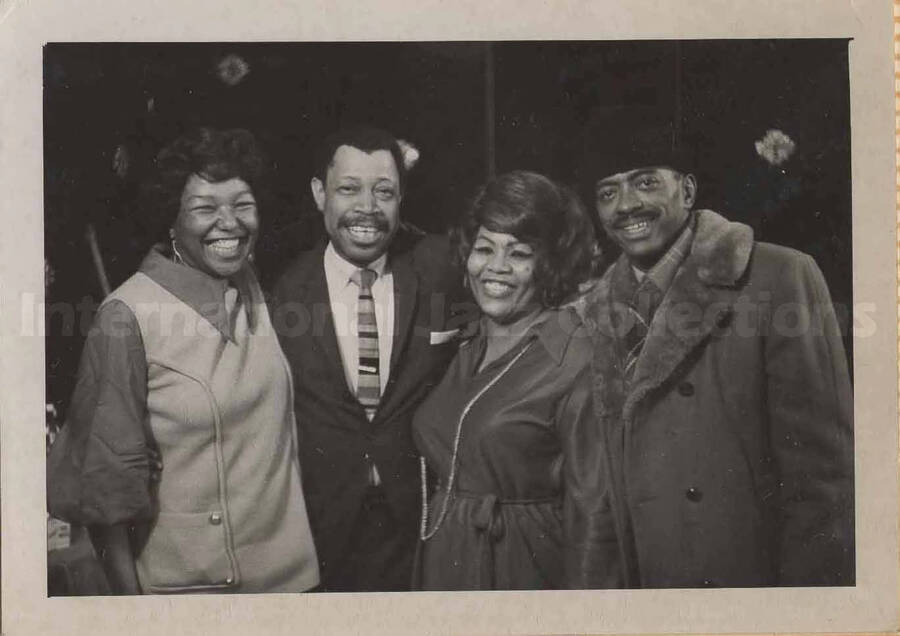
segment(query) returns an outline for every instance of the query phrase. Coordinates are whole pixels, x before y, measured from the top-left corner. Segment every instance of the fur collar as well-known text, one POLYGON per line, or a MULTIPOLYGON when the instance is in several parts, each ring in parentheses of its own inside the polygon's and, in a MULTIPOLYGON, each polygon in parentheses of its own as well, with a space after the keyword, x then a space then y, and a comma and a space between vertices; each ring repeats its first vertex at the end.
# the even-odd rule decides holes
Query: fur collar
POLYGON ((704 341, 717 325, 722 325, 730 319, 739 284, 747 269, 753 248, 753 232, 749 226, 732 222, 709 210, 699 210, 695 236, 690 251, 658 309, 636 368, 631 388, 626 392, 623 381, 618 342, 624 332, 621 324, 616 323, 623 313, 614 306, 615 289, 622 284, 630 266, 624 254, 611 266, 584 300, 581 312, 594 340, 594 377, 595 405, 599 416, 631 418, 638 403, 667 380, 684 360, 690 351, 704 341), (692 305, 698 318, 694 324, 678 326, 665 318, 673 307, 682 307, 692 305))
POLYGON ((732 286, 742 277, 748 265, 753 246, 753 231, 748 225, 729 221, 715 212, 708 210, 698 210, 696 231, 689 258, 696 261, 698 278, 707 285, 732 286))
MULTIPOLYGON (((709 287, 730 287, 736 284, 746 271, 754 245, 753 229, 744 224, 730 221, 712 210, 698 210, 695 234, 689 254, 682 265, 682 269, 690 269, 694 271, 699 282, 709 287)), ((621 273, 629 263, 623 253, 606 271, 603 276, 588 285, 584 296, 572 303, 580 315, 595 318, 598 302, 607 299, 617 274, 621 273)))

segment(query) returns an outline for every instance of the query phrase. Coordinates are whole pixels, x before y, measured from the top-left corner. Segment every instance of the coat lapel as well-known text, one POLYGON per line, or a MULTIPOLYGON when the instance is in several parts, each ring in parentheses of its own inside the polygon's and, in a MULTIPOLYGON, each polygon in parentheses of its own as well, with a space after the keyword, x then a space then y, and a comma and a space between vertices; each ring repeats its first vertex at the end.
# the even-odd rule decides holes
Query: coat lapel
MULTIPOLYGON (((616 306, 616 299, 628 291, 629 264, 624 255, 611 266, 590 292, 584 303, 584 320, 591 333, 593 346, 592 367, 594 409, 604 433, 609 474, 612 484, 612 504, 617 513, 613 515, 619 537, 630 536, 629 515, 626 500, 624 454, 627 443, 627 431, 638 405, 654 389, 669 379, 692 352, 706 340, 717 326, 723 326, 733 311, 733 304, 739 292, 738 283, 747 269, 753 244, 752 230, 745 225, 729 222, 711 211, 698 211, 697 230, 691 250, 656 313, 636 368, 631 390, 626 392, 620 346, 625 332, 627 311, 624 306, 616 306), (680 321, 679 310, 690 313, 680 321)), ((620 543, 628 586, 636 584, 639 580, 632 543, 623 539, 620 543)))
MULTIPOLYGON (((620 416, 625 397, 624 370, 621 363, 624 358, 620 350, 620 340, 624 332, 623 320, 626 314, 623 307, 616 307, 614 289, 625 284, 624 278, 629 275, 627 261, 620 259, 595 286, 585 305, 584 321, 591 334, 593 351, 592 360, 593 395, 594 411, 603 434, 608 463, 608 478, 612 481, 611 503, 615 511, 613 517, 621 551, 627 550, 629 543, 623 539, 630 534, 628 523, 629 518, 626 501, 622 495, 625 491, 623 446, 621 437, 620 416)), ((636 579, 631 569, 633 559, 627 558, 627 552, 622 552, 622 559, 626 585, 631 586, 636 579)))
POLYGON ((706 285, 697 277, 697 263, 688 259, 675 279, 655 315, 645 344, 637 362, 632 388, 623 406, 623 418, 630 420, 639 401, 669 378, 692 350, 705 340, 717 325, 724 325, 730 317, 736 289, 714 288, 706 285))
POLYGON ((734 310, 733 305, 738 293, 736 285, 746 271, 753 245, 753 232, 747 225, 730 222, 712 211, 702 210, 697 212, 698 217, 695 237, 690 252, 656 312, 645 344, 637 363, 633 385, 623 407, 622 416, 626 421, 630 421, 639 402, 668 379, 693 350, 707 339, 715 328, 725 326, 730 320, 734 310))
POLYGON ((624 284, 623 279, 627 274, 627 262, 622 258, 614 264, 592 292, 592 298, 588 301, 585 321, 592 334, 593 344, 592 364, 595 394, 595 404, 598 415, 604 416, 617 414, 621 408, 624 398, 624 391, 621 346, 621 338, 624 334, 622 323, 625 313, 616 309, 613 289, 624 284))
POLYGON ((746 225, 730 222, 714 212, 702 209, 698 214, 695 238, 690 252, 657 310, 635 370, 631 389, 626 395, 621 384, 620 353, 617 349, 623 330, 614 323, 621 314, 614 305, 614 289, 623 286, 629 266, 624 254, 608 271, 594 293, 592 316, 598 330, 606 329, 605 351, 595 350, 595 398, 599 400, 598 412, 619 413, 627 422, 631 419, 638 404, 652 391, 666 382, 694 349, 702 344, 716 328, 724 326, 731 318, 734 302, 739 292, 736 285, 748 266, 753 244, 752 230, 746 225))

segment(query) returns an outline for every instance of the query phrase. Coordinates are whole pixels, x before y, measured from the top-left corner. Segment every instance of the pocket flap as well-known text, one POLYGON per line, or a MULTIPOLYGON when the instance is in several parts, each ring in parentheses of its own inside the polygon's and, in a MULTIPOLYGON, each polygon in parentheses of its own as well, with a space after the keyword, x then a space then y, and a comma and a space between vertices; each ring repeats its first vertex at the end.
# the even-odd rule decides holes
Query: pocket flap
POLYGON ((191 513, 160 512, 137 561, 137 567, 141 585, 146 591, 159 593, 174 592, 204 588, 227 588, 237 584, 239 576, 236 565, 230 555, 223 511, 214 511, 191 513))

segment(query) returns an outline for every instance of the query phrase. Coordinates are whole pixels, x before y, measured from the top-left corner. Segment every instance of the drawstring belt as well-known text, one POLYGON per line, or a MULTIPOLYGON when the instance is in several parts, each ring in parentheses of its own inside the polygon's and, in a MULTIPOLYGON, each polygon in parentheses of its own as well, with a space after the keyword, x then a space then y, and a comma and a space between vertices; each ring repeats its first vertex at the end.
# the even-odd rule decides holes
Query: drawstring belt
POLYGON ((475 510, 469 522, 476 531, 477 542, 476 555, 476 568, 477 578, 474 589, 479 590, 489 590, 496 589, 495 572, 495 546, 505 534, 506 530, 502 511, 505 506, 542 504, 559 502, 559 496, 524 499, 502 499, 492 493, 485 494, 456 490, 453 496, 475 501, 475 510))

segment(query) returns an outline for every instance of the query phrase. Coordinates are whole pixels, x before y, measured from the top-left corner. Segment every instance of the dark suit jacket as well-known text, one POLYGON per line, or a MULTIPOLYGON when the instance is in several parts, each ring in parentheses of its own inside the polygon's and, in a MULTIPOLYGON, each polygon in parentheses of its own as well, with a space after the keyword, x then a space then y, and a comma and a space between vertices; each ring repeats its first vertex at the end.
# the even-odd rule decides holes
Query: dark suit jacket
POLYGON ((432 334, 459 327, 466 317, 453 318, 453 311, 462 312, 461 275, 453 269, 447 239, 401 232, 392 243, 389 259, 394 278, 395 326, 390 375, 377 413, 371 422, 347 385, 335 333, 323 263, 325 242, 299 256, 287 269, 273 289, 271 304, 273 323, 293 372, 295 409, 300 437, 300 456, 304 491, 325 587, 329 586, 329 565, 337 564, 344 552, 367 487, 367 454, 377 465, 385 494, 398 522, 408 529, 409 550, 414 548, 420 507, 420 484, 417 453, 411 438, 410 421, 418 405, 442 376, 457 347, 454 340, 432 345, 432 334))

